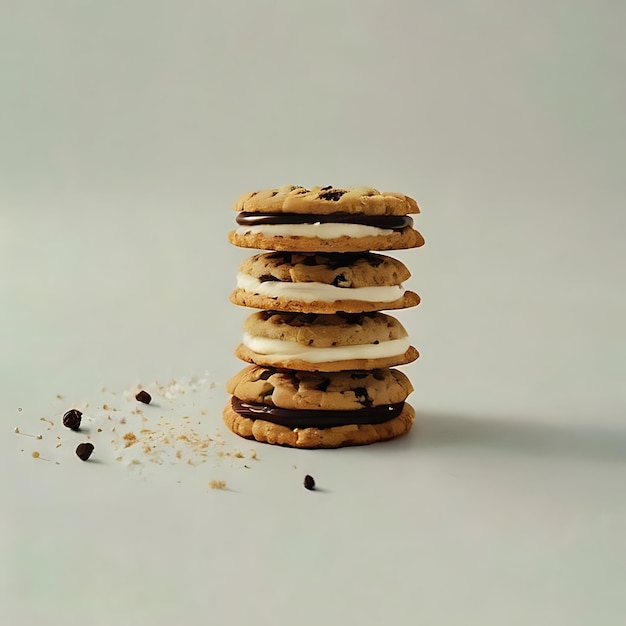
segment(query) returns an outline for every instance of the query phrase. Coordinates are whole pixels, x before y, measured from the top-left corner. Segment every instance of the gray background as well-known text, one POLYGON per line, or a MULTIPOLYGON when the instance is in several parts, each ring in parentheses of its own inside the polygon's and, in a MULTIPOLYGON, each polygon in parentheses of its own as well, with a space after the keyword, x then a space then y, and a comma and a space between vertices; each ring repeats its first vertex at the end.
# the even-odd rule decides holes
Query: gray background
POLYGON ((124 388, 133 382, 196 374, 207 369, 220 385, 241 366, 232 355, 246 313, 227 302, 244 251, 229 248, 225 234, 233 226, 232 202, 241 192, 284 184, 365 185, 410 194, 423 209, 416 223, 428 242, 424 249, 396 254, 412 269, 411 287, 422 295, 420 308, 398 314, 423 356, 406 370, 414 382, 421 427, 401 444, 327 454, 263 449, 267 463, 245 491, 211 516, 193 495, 97 473, 79 498, 91 512, 75 521, 82 534, 98 531, 103 543, 90 556, 97 580, 81 577, 71 583, 86 607, 102 605, 91 623, 171 623, 187 606, 189 624, 227 618, 232 623, 316 623, 320 620, 444 624, 620 624, 624 610, 624 431, 626 365, 624 272, 625 52, 621 34, 626 11, 619 2, 360 2, 41 1, 0 2, 0 300, 0 401, 7 425, 2 465, 12 487, 2 514, 2 609, 10 619, 80 620, 51 561, 76 558, 85 546, 66 530, 43 540, 41 512, 62 529, 79 499, 68 477, 60 479, 18 458, 12 431, 18 405, 44 412, 59 388, 90 398, 102 384, 124 388), (333 482, 335 492, 311 505, 298 490, 292 501, 269 484, 286 462, 304 459, 333 482), (112 544, 124 555, 134 546, 103 495, 109 493, 139 535, 162 541, 163 558, 147 566, 128 558, 128 580, 119 581, 121 562, 105 559, 112 544), (163 540, 180 523, 185 538, 163 540), (199 556, 207 535, 212 538, 210 554, 199 556))

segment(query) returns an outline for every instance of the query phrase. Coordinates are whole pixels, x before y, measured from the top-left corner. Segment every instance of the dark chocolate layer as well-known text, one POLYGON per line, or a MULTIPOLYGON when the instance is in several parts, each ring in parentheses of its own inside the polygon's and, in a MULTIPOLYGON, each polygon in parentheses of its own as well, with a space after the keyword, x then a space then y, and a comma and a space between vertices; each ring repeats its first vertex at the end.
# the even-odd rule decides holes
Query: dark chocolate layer
POLYGON ((335 223, 343 223, 358 224, 386 229, 399 230, 413 226, 413 219, 409 216, 384 216, 359 214, 355 215, 341 212, 324 215, 314 214, 279 213, 265 213, 241 212, 237 214, 236 221, 239 225, 246 226, 289 224, 335 223))
POLYGON ((404 402, 388 405, 384 405, 354 410, 341 410, 337 411, 319 410, 290 410, 259 404, 244 402, 238 398, 233 396, 231 402, 233 410, 244 417, 252 419, 260 419, 291 428, 305 428, 310 427, 325 428, 355 424, 376 424, 384 422, 398 416, 403 410, 404 402))

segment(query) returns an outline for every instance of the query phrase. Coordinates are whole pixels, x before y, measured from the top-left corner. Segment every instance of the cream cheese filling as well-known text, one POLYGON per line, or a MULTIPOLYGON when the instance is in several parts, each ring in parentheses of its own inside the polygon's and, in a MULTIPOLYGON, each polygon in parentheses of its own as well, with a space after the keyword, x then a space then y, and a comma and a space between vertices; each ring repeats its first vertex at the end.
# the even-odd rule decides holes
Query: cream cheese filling
POLYGON ((332 239, 347 236, 355 238, 373 236, 390 235, 397 231, 359 224, 341 223, 317 223, 306 224, 283 224, 269 225, 241 226, 236 229, 236 235, 255 234, 261 234, 270 237, 302 237, 326 239, 332 239))
POLYGON ((315 282, 300 282, 262 281, 255 277, 239 272, 237 276, 237 287, 248 292, 272 298, 277 298, 307 302, 333 302, 341 300, 354 300, 366 302, 392 302, 402 297, 406 291, 401 285, 348 288, 315 282))
POLYGON ((243 345, 258 354, 276 357, 287 357, 293 359, 300 359, 312 363, 317 363, 358 359, 376 359, 403 355, 410 346, 408 337, 392 340, 384 341, 377 344, 366 344, 346 346, 320 347, 305 346, 295 341, 287 341, 262 337, 255 337, 245 332, 243 339, 243 345))

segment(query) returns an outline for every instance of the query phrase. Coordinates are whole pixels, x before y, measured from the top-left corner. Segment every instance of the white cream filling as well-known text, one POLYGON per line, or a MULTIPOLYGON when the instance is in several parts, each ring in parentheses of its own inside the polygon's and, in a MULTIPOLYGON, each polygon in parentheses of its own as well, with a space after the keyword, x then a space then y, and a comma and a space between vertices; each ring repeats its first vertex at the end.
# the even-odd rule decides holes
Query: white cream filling
POLYGON ((285 237, 297 236, 310 238, 331 239, 347 236, 355 238, 371 236, 390 235, 396 231, 389 229, 384 229, 360 224, 340 223, 318 223, 305 224, 288 224, 241 226, 235 230, 237 235, 254 234, 261 234, 270 237, 276 236, 285 237))
POLYGON ((297 342, 259 337, 255 337, 245 333, 243 337, 243 344, 255 353, 262 355, 288 357, 292 359, 300 359, 312 363, 318 363, 330 361, 340 361, 358 359, 375 359, 403 355, 410 346, 408 337, 392 340, 384 341, 377 344, 366 344, 346 346, 338 346, 321 348, 305 346, 297 342))
POLYGON ((318 282, 301 282, 261 281, 257 278, 243 273, 237 273, 237 287, 251 293, 262 295, 267 297, 308 302, 318 301, 323 302, 334 302, 340 300, 354 300, 366 302, 392 302, 402 297, 406 290, 401 286, 384 286, 345 288, 318 282))

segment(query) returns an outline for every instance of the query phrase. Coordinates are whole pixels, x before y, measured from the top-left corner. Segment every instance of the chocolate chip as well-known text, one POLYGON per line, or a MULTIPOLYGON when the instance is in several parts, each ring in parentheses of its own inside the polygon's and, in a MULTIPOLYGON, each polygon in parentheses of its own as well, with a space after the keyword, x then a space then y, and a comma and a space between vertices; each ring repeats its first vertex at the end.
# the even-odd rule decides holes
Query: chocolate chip
POLYGON ((327 264, 329 268, 334 270, 343 267, 347 267, 355 263, 364 254, 360 253, 355 253, 347 252, 345 253, 332 253, 328 255, 327 264))
POLYGON ((354 380, 367 378, 366 377, 368 376, 368 372, 356 372, 356 371, 351 374, 351 378, 354 380))
POLYGON ((274 372, 271 370, 265 370, 260 374, 259 379, 262 380, 267 380, 272 376, 274 372))
POLYGON ((333 188, 330 184, 329 186, 327 186, 321 187, 321 191, 324 191, 329 190, 333 188))
POLYGON ((150 394, 144 390, 141 390, 136 394, 135 399, 141 402, 146 404, 150 404, 152 398, 150 394))
POLYGON ((64 414, 62 422, 64 426, 73 430, 77 432, 80 428, 82 414, 79 410, 75 409, 71 409, 64 414))
POLYGON ((337 201, 347 192, 342 190, 331 190, 320 193, 318 197, 323 200, 332 201, 337 201))
POLYGON ((384 264, 384 259, 378 256, 371 255, 368 260, 369 260, 370 264, 375 268, 379 267, 383 262, 384 264))
POLYGON ((270 274, 265 274, 259 277, 259 281, 262 282, 279 281, 279 279, 270 274))
POLYGON ((83 461, 87 461, 93 452, 94 450, 94 445, 90 443, 80 443, 76 449, 76 455, 83 461))
POLYGON ((318 264, 317 260, 315 255, 311 255, 306 257, 302 260, 302 264, 306 266, 314 266, 318 264))
POLYGON ((355 388, 354 391, 357 401, 363 405, 367 407, 372 406, 373 401, 371 400, 365 387, 355 388))
POLYGON ((342 273, 336 276, 332 282, 333 286, 338 287, 343 287, 341 288, 349 287, 351 286, 351 282, 346 279, 345 275, 342 273))
POLYGON ((304 487, 308 490, 314 490, 315 488, 315 481, 313 477, 307 474, 304 478, 304 487))
POLYGON ((364 321, 365 317, 367 317, 367 313, 354 313, 342 312, 338 311, 337 315, 346 321, 347 323, 352 324, 362 325, 364 321))
POLYGON ((330 383, 330 379, 326 379, 316 385, 315 389, 318 390, 325 392, 327 389, 330 383))

